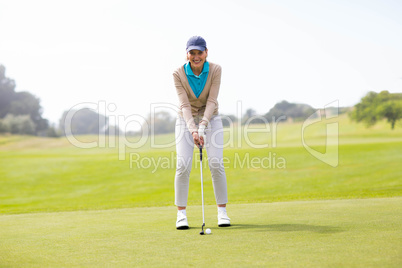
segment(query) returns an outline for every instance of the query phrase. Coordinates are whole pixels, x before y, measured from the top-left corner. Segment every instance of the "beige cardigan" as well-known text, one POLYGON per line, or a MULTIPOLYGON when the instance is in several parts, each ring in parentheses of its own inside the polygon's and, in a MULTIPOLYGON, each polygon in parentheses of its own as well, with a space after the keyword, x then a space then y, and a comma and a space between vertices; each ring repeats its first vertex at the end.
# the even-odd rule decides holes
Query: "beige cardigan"
POLYGON ((188 128, 191 133, 198 130, 193 116, 202 116, 200 123, 206 126, 213 115, 218 115, 218 103, 217 99, 219 91, 221 79, 221 68, 219 65, 209 62, 209 71, 206 83, 203 90, 198 98, 195 95, 189 84, 183 65, 173 73, 175 86, 179 99, 180 110, 179 113, 185 119, 188 128))

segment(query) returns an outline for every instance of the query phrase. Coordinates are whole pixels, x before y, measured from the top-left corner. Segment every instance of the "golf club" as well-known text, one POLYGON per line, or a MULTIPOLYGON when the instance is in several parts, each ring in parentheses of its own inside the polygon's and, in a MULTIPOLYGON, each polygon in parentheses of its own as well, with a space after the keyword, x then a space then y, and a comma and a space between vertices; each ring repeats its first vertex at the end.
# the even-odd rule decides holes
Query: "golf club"
POLYGON ((204 231, 203 229, 205 225, 204 207, 204 203, 203 186, 203 182, 202 163, 202 147, 203 146, 199 145, 200 155, 200 162, 201 178, 201 187, 202 203, 202 215, 203 219, 202 230, 200 233, 200 235, 204 235, 204 231))

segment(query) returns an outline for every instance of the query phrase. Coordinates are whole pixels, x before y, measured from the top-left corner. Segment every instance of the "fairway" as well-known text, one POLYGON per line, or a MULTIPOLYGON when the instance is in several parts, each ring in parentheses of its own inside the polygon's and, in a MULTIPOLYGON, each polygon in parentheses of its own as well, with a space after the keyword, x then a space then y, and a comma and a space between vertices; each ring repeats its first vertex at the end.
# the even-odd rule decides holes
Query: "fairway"
MULTIPOLYGON (((110 146, 103 148, 82 149, 75 147, 65 138, 52 139, 47 138, 12 136, 0 136, 0 214, 60 211, 91 210, 134 207, 170 206, 174 203, 173 181, 175 173, 175 145, 161 149, 151 148, 150 141, 139 149, 127 148, 124 160, 119 160, 118 148, 110 146), (153 165, 161 160, 167 160, 166 165, 153 165)), ((235 129, 234 147, 224 148, 224 156, 227 161, 225 167, 228 180, 228 191, 230 204, 278 202, 296 200, 339 199, 386 197, 402 196, 402 127, 392 131, 386 123, 382 122, 373 128, 367 129, 362 125, 352 124, 345 115, 329 122, 339 122, 339 166, 332 167, 313 157, 301 144, 301 123, 285 123, 278 126, 277 139, 273 140, 272 133, 250 133, 249 138, 255 144, 270 144, 268 148, 257 149, 249 147, 244 136, 237 140, 237 130, 235 129), (272 166, 252 165, 252 160, 271 160, 272 166), (279 162, 280 158, 286 162, 284 166, 273 165, 274 161, 279 162), (274 140, 277 147, 272 148, 274 140)), ((306 131, 306 143, 320 151, 325 145, 326 121, 314 125, 306 131)), ((195 154, 190 180, 189 205, 200 205, 200 187, 199 158, 195 154)), ((204 166, 205 196, 206 204, 214 204, 214 199, 210 173, 207 167, 207 157, 204 166)), ((159 135, 154 138, 156 144, 172 143, 175 134, 159 135)), ((78 138, 87 142, 98 138, 92 136, 83 136, 78 138)), ((225 129, 225 140, 229 140, 229 133, 225 129)))
POLYGON ((154 267, 253 267, 258 266, 285 267, 399 267, 402 263, 402 198, 382 198, 375 199, 292 202, 283 202, 267 204, 230 205, 233 226, 229 228, 217 228, 216 223, 216 209, 213 205, 206 208, 206 225, 212 229, 212 235, 199 235, 201 220, 200 206, 188 207, 190 230, 175 230, 175 207, 138 208, 91 211, 45 213, 0 216, 0 266, 11 267, 88 266, 99 267, 109 266, 124 267, 131 266, 154 267))
MULTIPOLYGON (((123 160, 119 160, 119 150, 117 146, 121 140, 107 140, 107 146, 85 149, 75 147, 65 138, 44 138, 24 136, 0 136, 0 267, 54 267, 89 266, 125 267, 129 266, 152 267, 343 267, 400 267, 402 263, 402 127, 391 130, 384 121, 369 129, 361 125, 351 123, 345 114, 329 121, 324 121, 309 127, 304 136, 309 147, 324 153, 326 146, 326 123, 339 123, 339 166, 332 167, 313 157, 301 144, 301 122, 279 124, 275 140, 271 133, 251 133, 248 138, 255 144, 269 144, 268 148, 254 148, 234 129, 234 144, 224 149, 229 196, 228 213, 233 225, 228 228, 217 228, 216 210, 210 173, 204 162, 204 187, 206 207, 206 225, 213 230, 211 235, 200 236, 199 232, 202 225, 199 164, 196 154, 190 180, 189 205, 187 211, 190 230, 180 232, 175 229, 176 209, 173 205, 174 200, 175 147, 153 148, 150 140, 139 149, 125 148, 123 160), (253 161, 262 159, 270 166, 255 166, 253 161), (152 165, 162 159, 168 159, 165 166, 152 165), (147 160, 149 165, 141 165, 141 160, 147 160), (283 158, 284 165, 276 165, 283 158)), ((156 145, 174 142, 174 134, 154 136, 156 145)), ((98 140, 96 136, 79 136, 80 141, 88 142, 98 140)), ((229 131, 225 128, 225 143, 230 141, 229 131)))

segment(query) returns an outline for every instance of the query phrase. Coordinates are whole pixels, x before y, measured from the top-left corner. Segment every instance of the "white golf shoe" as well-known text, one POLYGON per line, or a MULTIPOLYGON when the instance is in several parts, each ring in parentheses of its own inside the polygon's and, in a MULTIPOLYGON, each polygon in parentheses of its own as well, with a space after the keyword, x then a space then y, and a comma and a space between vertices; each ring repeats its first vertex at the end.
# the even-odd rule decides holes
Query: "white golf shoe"
POLYGON ((186 215, 179 210, 177 214, 176 229, 182 230, 183 229, 188 229, 189 227, 186 215))
POLYGON ((230 219, 225 211, 218 211, 218 226, 221 227, 227 227, 231 225, 230 220, 230 219))

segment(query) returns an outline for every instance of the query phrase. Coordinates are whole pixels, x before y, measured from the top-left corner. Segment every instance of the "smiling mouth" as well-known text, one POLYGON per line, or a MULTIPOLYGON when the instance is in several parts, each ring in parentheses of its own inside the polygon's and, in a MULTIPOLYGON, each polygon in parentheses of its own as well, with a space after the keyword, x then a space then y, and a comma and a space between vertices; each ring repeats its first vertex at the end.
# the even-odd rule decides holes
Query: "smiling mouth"
POLYGON ((201 62, 201 60, 195 61, 194 59, 194 63, 197 64, 201 62))

